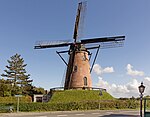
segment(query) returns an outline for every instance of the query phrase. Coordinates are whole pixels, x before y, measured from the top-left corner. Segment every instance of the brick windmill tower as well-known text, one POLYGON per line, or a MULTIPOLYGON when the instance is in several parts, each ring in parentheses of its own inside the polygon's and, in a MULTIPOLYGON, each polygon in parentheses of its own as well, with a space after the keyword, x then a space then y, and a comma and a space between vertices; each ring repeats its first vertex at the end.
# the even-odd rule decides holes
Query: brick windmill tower
POLYGON ((79 40, 79 36, 84 20, 86 4, 86 2, 80 2, 78 5, 78 7, 76 19, 75 23, 73 39, 74 40, 73 42, 67 41, 47 41, 49 42, 43 41, 37 42, 34 48, 37 49, 53 48, 58 47, 65 47, 69 46, 69 50, 65 51, 63 51, 57 52, 56 50, 57 53, 66 65, 67 67, 64 85, 64 89, 91 89, 92 87, 91 72, 96 59, 98 53, 100 48, 101 48, 119 47, 123 45, 123 41, 125 40, 125 36, 106 37, 100 38, 95 38, 89 39, 79 40), (92 54, 90 52, 91 49, 97 49, 92 65, 90 67, 90 61, 89 63, 92 54), (65 59, 60 55, 63 53, 68 53, 69 59, 66 63, 65 59), (92 46, 93 43, 98 45, 95 46, 92 46))

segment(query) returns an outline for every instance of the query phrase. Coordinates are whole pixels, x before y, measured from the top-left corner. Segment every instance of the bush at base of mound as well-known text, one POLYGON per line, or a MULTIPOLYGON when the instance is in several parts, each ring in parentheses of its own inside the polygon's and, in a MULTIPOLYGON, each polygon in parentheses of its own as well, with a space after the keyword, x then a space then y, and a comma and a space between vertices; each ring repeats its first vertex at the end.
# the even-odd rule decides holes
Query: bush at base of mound
MULTIPOLYGON (((0 103, 17 103, 17 97, 0 97, 0 103)), ((29 96, 23 96, 19 98, 21 100, 18 100, 22 103, 27 103, 32 102, 32 98, 29 96)))
MULTIPOLYGON (((80 110, 95 110, 99 109, 101 110, 118 109, 134 109, 139 108, 139 101, 127 100, 121 101, 123 100, 104 100, 100 101, 88 101, 76 102, 60 103, 21 103, 20 102, 19 109, 21 112, 25 112, 42 111, 63 111, 80 110)), ((7 103, 3 104, 1 102, 0 107, 2 107, 3 108, 11 106, 12 106, 14 110, 15 112, 17 108, 17 104, 5 104, 7 103)), ((5 109, 6 110, 1 111, 0 109, 0 112, 7 112, 9 111, 5 109)))
MULTIPOLYGON (((97 101, 86 101, 78 102, 62 103, 20 103, 20 111, 24 112, 35 111, 64 111, 81 110, 96 110, 100 109, 101 110, 118 109, 135 109, 139 107, 139 102, 137 101, 128 100, 124 101, 118 100, 104 100, 99 102, 97 101)), ((15 107, 14 109, 16 110, 16 105, 17 104, 13 105, 15 107)))

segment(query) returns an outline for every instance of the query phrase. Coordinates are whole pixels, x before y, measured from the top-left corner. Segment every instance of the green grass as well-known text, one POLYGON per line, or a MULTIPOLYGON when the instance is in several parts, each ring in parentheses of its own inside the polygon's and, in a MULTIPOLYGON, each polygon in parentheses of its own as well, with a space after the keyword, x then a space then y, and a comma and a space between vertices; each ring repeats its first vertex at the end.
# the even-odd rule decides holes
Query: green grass
POLYGON ((116 99, 114 98, 108 93, 104 91, 102 93, 104 94, 101 96, 99 95, 99 91, 97 90, 66 90, 64 91, 56 91, 54 92, 52 97, 50 101, 48 102, 53 103, 61 103, 76 102, 87 101, 91 101, 106 100, 112 100, 116 99))

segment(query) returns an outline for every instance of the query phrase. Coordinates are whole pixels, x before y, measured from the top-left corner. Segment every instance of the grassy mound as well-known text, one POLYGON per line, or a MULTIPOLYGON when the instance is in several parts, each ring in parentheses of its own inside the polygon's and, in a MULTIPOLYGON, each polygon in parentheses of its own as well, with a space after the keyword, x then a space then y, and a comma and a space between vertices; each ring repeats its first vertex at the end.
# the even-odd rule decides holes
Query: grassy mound
POLYGON ((56 91, 54 92, 52 97, 50 101, 48 102, 53 103, 61 103, 76 102, 89 101, 104 100, 113 100, 114 98, 108 93, 104 91, 102 93, 104 95, 100 96, 99 94, 100 92, 97 90, 66 90, 64 91, 56 91))

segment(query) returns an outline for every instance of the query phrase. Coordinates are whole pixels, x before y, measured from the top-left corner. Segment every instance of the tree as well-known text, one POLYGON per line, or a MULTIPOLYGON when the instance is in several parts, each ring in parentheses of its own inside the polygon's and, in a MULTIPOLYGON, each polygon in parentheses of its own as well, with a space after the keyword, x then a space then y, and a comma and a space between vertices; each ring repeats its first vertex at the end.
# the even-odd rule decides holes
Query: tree
POLYGON ((9 81, 8 80, 0 79, 0 97, 11 96, 11 90, 12 86, 11 86, 9 81))
POLYGON ((45 94, 45 92, 44 88, 40 87, 35 87, 34 85, 33 89, 32 89, 34 94, 45 94))
POLYGON ((27 74, 25 68, 27 65, 28 64, 24 64, 24 61, 22 57, 21 59, 21 55, 17 54, 13 55, 15 56, 10 57, 10 60, 7 60, 7 61, 9 65, 6 66, 7 70, 4 70, 5 73, 0 76, 7 77, 8 81, 9 79, 10 81, 13 86, 13 90, 14 94, 22 93, 20 94, 22 94, 26 88, 24 87, 30 86, 32 82, 32 80, 29 80, 29 78, 30 74, 27 74))

